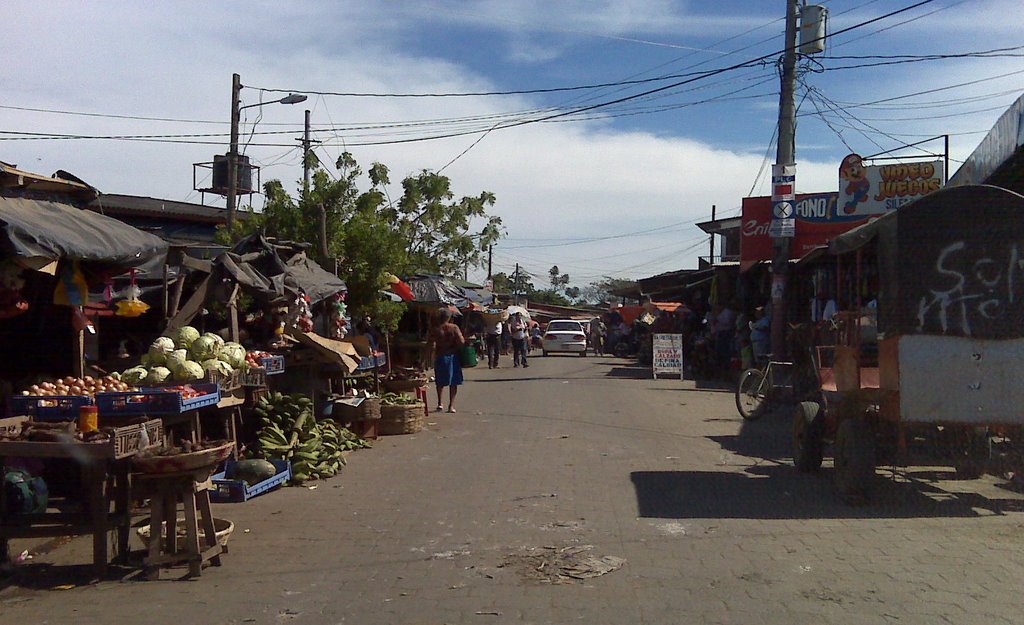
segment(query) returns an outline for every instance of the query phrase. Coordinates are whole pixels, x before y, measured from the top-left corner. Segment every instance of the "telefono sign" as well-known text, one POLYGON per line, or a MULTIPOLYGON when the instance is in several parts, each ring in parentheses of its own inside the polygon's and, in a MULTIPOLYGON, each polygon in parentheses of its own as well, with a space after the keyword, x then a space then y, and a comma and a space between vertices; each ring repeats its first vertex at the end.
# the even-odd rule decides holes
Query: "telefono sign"
MULTIPOLYGON (((794 205, 795 235, 791 243, 791 254, 793 258, 799 258, 835 237, 868 220, 864 215, 849 215, 837 210, 839 193, 797 194, 794 205)), ((764 196, 743 198, 742 205, 740 253, 741 259, 741 270, 745 270, 757 262, 770 260, 775 256, 769 232, 772 214, 771 197, 764 196)))

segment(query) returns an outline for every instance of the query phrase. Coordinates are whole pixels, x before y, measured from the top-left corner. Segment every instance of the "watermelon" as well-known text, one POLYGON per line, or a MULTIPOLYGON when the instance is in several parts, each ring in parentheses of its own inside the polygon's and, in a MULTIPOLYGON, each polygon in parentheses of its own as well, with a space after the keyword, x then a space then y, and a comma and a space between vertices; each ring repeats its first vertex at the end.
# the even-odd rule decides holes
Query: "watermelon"
POLYGON ((273 477, 277 474, 277 469, 271 462, 261 459, 251 459, 237 462, 233 467, 231 473, 228 477, 232 479, 239 479, 246 482, 250 487, 273 477))

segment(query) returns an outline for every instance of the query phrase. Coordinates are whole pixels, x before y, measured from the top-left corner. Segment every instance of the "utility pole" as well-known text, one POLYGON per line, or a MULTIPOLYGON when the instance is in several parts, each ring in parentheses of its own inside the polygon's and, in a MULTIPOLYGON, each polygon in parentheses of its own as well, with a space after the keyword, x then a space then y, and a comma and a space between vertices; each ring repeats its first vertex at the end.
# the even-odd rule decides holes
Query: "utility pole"
POLYGON ((771 341, 771 352, 777 360, 786 355, 786 291, 788 278, 791 243, 795 227, 793 212, 795 196, 795 102, 799 0, 786 0, 785 48, 782 65, 776 165, 773 169, 773 190, 772 197, 773 211, 771 232, 775 253, 772 269, 773 275, 771 295, 772 306, 771 341))
POLYGON ((493 244, 490 244, 488 251, 488 275, 487 279, 492 281, 493 276, 492 272, 493 254, 493 244))
POLYGON ((308 195, 310 182, 310 150, 311 146, 310 135, 310 125, 311 111, 307 109, 304 116, 304 133, 302 141, 303 151, 303 200, 308 195))
POLYGON ((514 302, 517 306, 519 303, 519 278, 520 270, 519 265, 520 264, 516 263, 515 271, 513 279, 514 302))
POLYGON ((237 196, 238 139, 239 131, 240 109, 240 91, 242 87, 239 73, 233 73, 232 80, 231 113, 230 122, 230 141, 228 157, 228 181, 226 202, 227 214, 227 225, 229 232, 233 228, 235 217, 237 196))

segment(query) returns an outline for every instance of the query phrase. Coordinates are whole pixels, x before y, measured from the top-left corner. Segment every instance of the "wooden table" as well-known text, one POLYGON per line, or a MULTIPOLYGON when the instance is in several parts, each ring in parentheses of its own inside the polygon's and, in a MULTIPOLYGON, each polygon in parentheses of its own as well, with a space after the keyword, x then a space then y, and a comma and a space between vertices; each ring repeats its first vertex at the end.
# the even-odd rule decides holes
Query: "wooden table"
POLYGON ((130 457, 116 458, 113 440, 108 443, 0 441, 0 475, 6 473, 7 458, 71 459, 81 467, 82 500, 83 510, 79 512, 53 512, 7 516, 6 488, 0 489, 0 562, 9 561, 8 541, 12 539, 67 536, 93 534, 93 561, 96 578, 106 577, 108 562, 108 531, 117 529, 117 552, 120 557, 127 556, 130 527, 131 496, 130 457))

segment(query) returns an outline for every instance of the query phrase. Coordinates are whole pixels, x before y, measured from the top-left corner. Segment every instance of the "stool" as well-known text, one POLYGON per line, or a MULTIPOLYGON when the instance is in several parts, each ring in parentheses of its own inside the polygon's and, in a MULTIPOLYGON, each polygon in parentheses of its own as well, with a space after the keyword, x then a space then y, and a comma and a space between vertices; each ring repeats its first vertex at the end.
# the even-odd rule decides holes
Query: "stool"
POLYGON ((144 488, 151 501, 150 540, 147 556, 144 561, 145 573, 148 579, 159 579, 162 567, 183 563, 187 564, 190 578, 200 576, 203 564, 208 561, 215 566, 221 566, 220 554, 224 551, 217 540, 210 503, 209 490, 213 487, 208 474, 199 482, 194 473, 177 473, 173 474, 139 474, 140 486, 144 488), (179 502, 183 505, 185 520, 185 552, 177 552, 177 506, 179 502), (200 525, 203 531, 200 536, 200 525))

